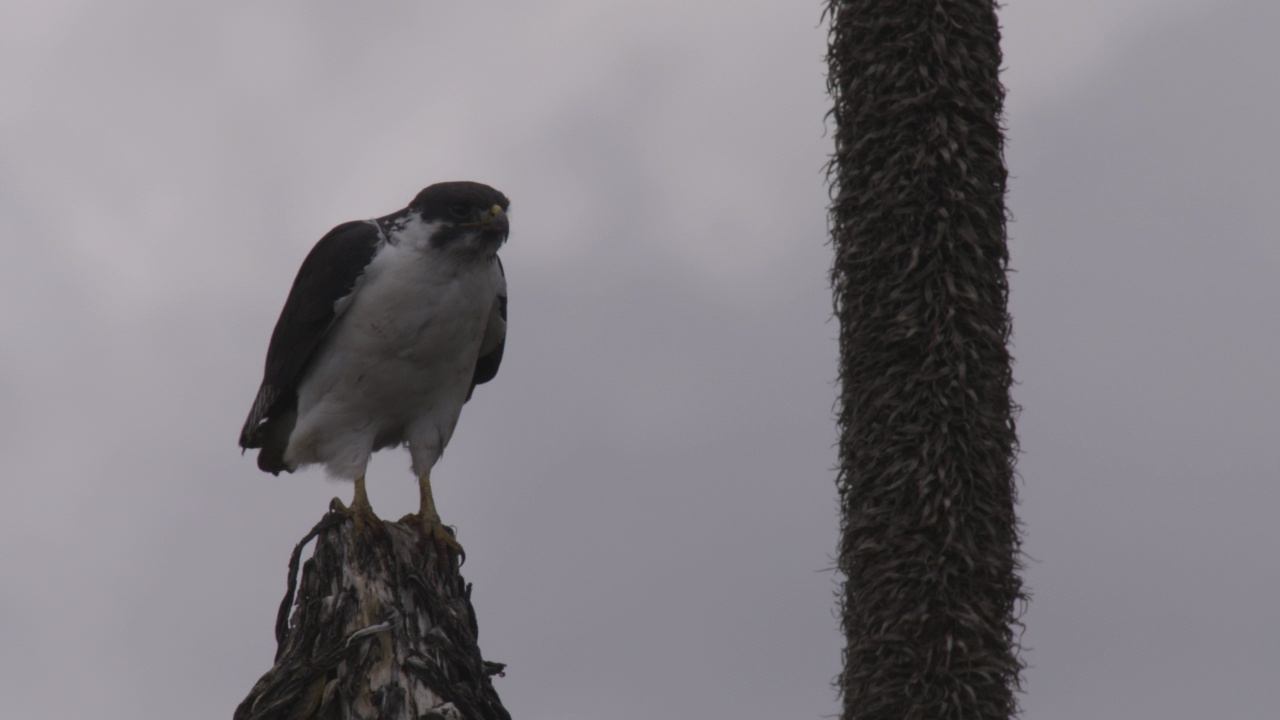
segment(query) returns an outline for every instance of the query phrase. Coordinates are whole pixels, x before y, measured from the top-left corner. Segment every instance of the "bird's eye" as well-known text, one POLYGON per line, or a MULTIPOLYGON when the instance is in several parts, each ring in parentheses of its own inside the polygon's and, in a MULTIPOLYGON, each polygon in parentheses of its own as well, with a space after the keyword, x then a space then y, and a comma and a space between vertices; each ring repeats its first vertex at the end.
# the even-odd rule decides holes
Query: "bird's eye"
POLYGON ((471 210, 470 206, 464 203, 457 203, 449 206, 449 212, 453 218, 460 220, 467 219, 471 216, 471 210))

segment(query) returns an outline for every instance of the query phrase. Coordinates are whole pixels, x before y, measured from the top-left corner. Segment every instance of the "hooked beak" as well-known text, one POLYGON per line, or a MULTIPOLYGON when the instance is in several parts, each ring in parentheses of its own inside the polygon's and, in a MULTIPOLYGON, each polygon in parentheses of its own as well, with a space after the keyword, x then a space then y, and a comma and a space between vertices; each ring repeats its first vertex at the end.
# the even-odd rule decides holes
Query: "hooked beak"
POLYGON ((497 240, 501 243, 505 242, 509 233, 509 222, 506 213, 499 205, 495 204, 490 209, 484 218, 476 224, 481 228, 484 235, 497 240))
POLYGON ((504 240, 505 240, 509 232, 509 222, 506 213, 499 205, 495 204, 490 209, 488 215, 480 224, 491 232, 500 232, 504 240))

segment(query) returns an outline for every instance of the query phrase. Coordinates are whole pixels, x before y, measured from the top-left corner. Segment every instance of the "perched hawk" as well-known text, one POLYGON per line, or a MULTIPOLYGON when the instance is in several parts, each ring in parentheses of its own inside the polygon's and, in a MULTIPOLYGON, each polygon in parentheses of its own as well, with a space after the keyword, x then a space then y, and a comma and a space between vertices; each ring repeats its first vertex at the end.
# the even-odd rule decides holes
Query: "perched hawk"
POLYGON ((476 386, 494 379, 504 352, 508 294, 498 250, 508 238, 507 197, 491 187, 473 182, 445 182, 425 187, 404 210, 383 217, 340 224, 321 239, 304 259, 269 342, 263 380, 238 440, 243 449, 258 449, 258 468, 276 474, 310 464, 323 464, 330 475, 356 482, 351 512, 372 513, 363 483, 372 452, 401 444, 407 445, 421 491, 420 517, 425 538, 461 550, 435 512, 429 474, 452 436, 461 411, 476 386))

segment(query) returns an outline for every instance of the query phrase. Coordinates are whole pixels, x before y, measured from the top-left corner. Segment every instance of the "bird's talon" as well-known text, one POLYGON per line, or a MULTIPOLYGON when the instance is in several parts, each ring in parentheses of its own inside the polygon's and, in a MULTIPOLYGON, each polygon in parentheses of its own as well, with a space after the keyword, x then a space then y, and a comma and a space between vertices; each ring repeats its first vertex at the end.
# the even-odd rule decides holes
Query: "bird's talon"
POLYGON ((424 517, 420 515, 412 515, 405 518, 412 520, 416 526, 424 549, 429 545, 438 561, 443 565, 448 565, 453 558, 457 557, 460 566, 465 560, 465 552, 455 536, 454 530, 449 526, 445 525, 437 518, 424 517))

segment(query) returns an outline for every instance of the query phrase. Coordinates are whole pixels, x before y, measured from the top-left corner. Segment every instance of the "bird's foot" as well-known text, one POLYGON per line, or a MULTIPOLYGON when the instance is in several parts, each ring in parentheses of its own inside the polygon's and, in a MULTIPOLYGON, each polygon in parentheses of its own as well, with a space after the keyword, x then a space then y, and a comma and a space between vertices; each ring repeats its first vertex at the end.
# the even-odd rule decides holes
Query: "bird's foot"
POLYGON ((440 565, 447 567, 456 556, 459 566, 465 561, 465 553, 456 539, 452 528, 443 524, 435 507, 430 480, 430 469, 419 475, 420 495, 420 508, 419 513, 402 518, 401 523, 417 529, 425 550, 429 543, 435 551, 435 556, 440 565))
POLYGON ((444 566, 448 566, 456 556, 459 566, 465 561, 465 552, 456 538, 453 528, 442 523, 438 515, 426 515, 419 513, 407 515, 400 520, 401 524, 417 529, 424 551, 429 546, 438 562, 444 566))
POLYGON ((331 510, 347 515, 353 521, 357 533, 372 530, 376 532, 384 531, 382 520, 375 514, 368 499, 363 476, 355 480, 355 491, 351 506, 345 506, 340 499, 335 497, 331 502, 331 510))

